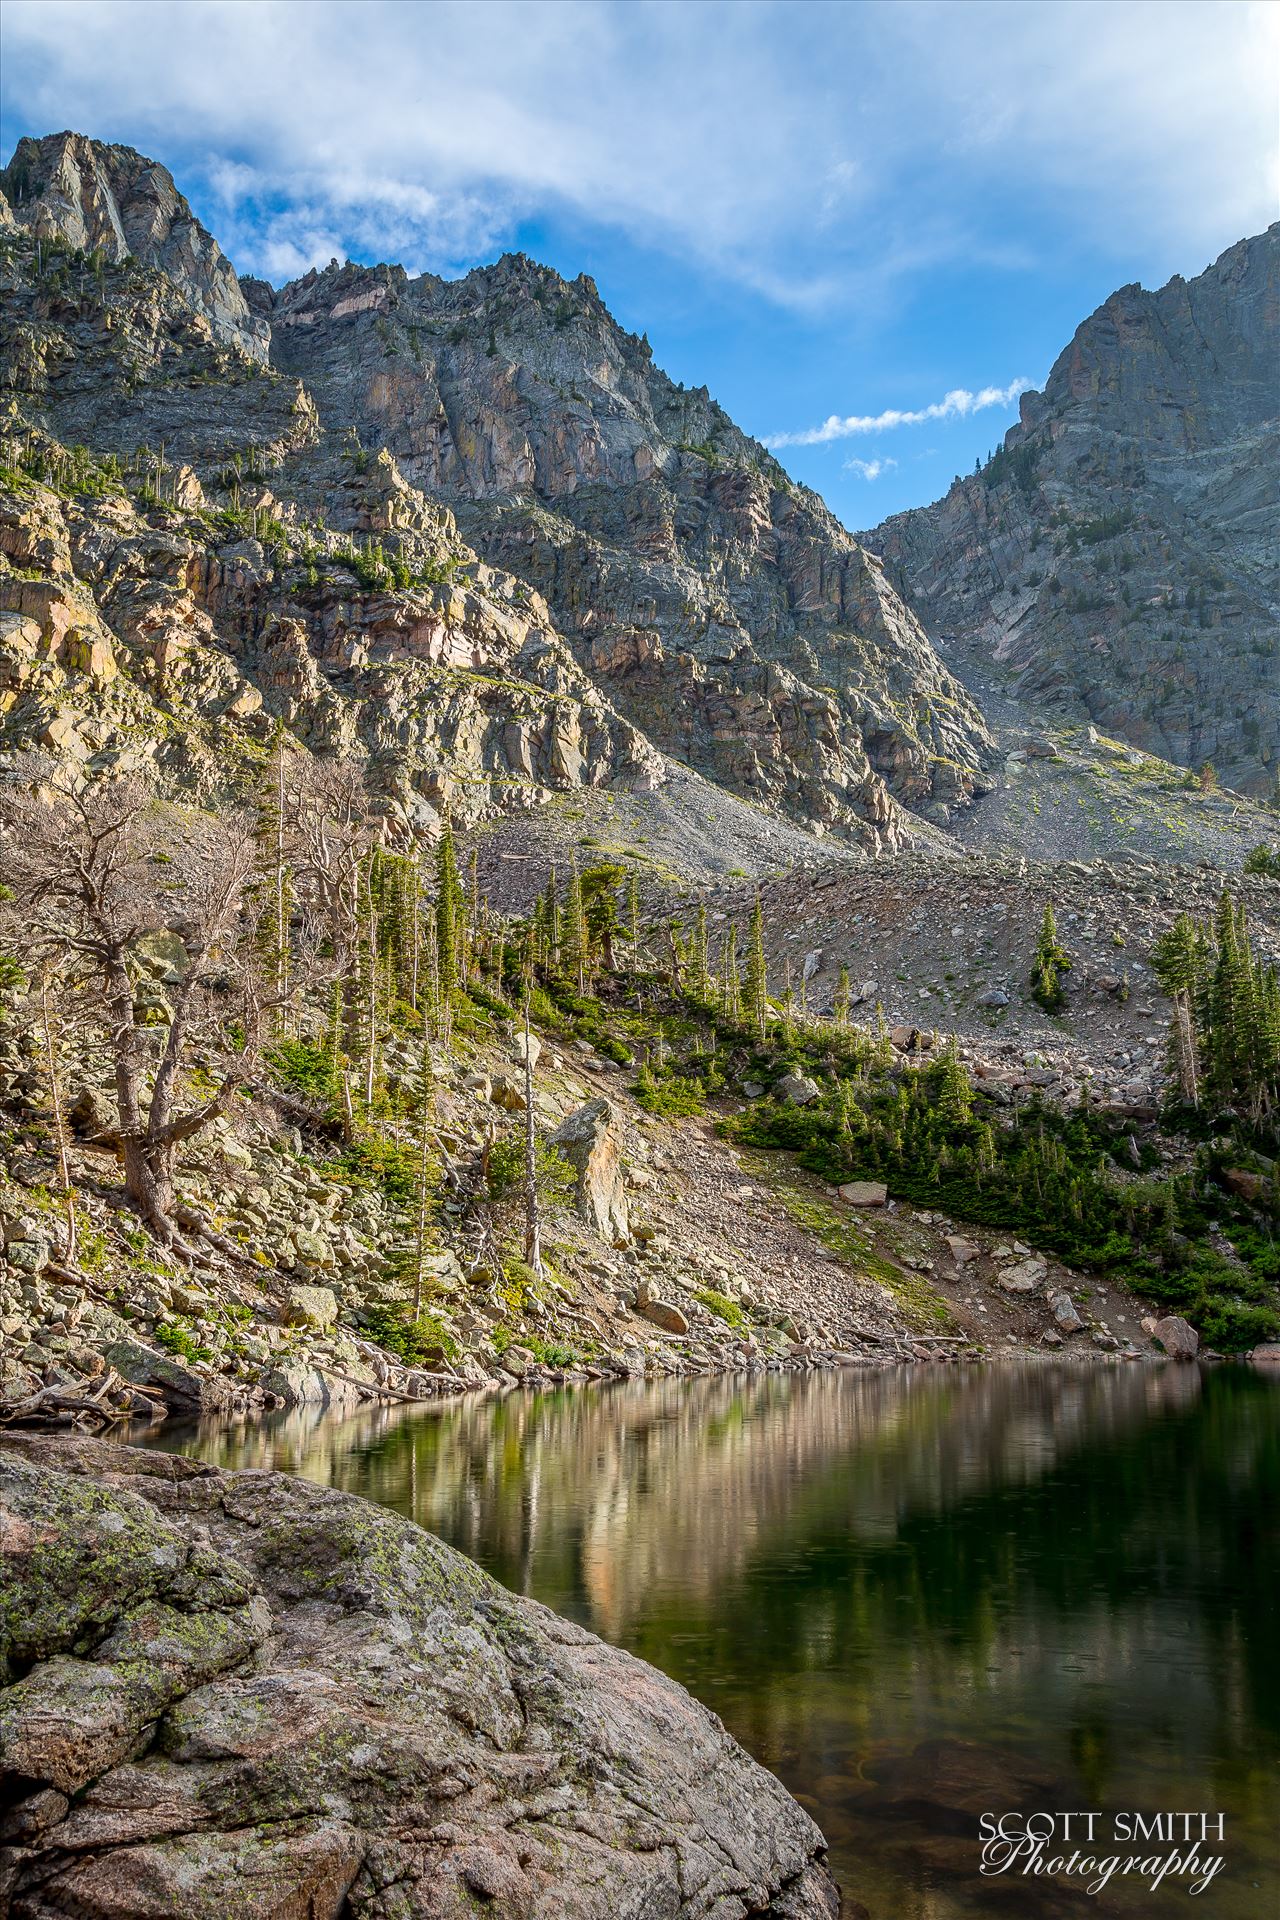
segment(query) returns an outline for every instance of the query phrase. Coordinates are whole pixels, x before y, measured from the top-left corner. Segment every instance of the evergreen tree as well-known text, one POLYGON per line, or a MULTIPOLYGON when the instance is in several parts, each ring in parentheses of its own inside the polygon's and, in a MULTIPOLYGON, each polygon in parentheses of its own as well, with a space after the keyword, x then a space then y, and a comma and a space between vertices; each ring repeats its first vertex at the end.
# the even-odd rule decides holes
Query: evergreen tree
POLYGON ((766 1038, 768 1021, 767 968, 764 946, 762 901, 757 890, 750 921, 744 986, 746 1010, 762 1041, 766 1038))
POLYGON ((942 1053, 929 1070, 935 1109, 939 1118, 949 1127, 963 1126, 971 1119, 973 1107, 973 1092, 967 1071, 960 1059, 956 1037, 952 1035, 942 1053))
POLYGON ((722 992, 722 1010, 726 1020, 736 1025, 741 1015, 741 994, 736 951, 737 942, 736 927, 731 923, 726 934, 723 946, 721 966, 722 992))
POLYGON ((460 976, 459 965, 463 903, 461 886, 459 881, 452 829, 446 824, 437 848, 436 867, 436 960, 438 976, 438 1001, 442 1027, 446 1040, 451 1032, 452 1012, 457 996, 460 976))
POLYGON ((704 1003, 709 999, 710 985, 708 958, 708 939, 707 912, 705 902, 699 901, 694 926, 688 946, 688 965, 687 990, 698 1003, 704 1003))
POLYGON ((563 968, 575 982, 579 993, 585 990, 588 955, 581 880, 575 860, 572 866, 562 915, 561 956, 563 968))
POLYGON ((633 968, 637 966, 640 940, 640 898, 638 882, 634 867, 628 870, 627 883, 627 911, 632 964, 633 968))
POLYGON ((1033 999, 1047 1012, 1058 1012, 1066 1001, 1060 977, 1072 967, 1071 958, 1058 940, 1055 918, 1051 904, 1046 903, 1031 972, 1031 990, 1033 999))
POLYGON ((581 890, 588 954, 588 970, 593 972, 595 956, 599 956, 608 972, 616 971, 615 937, 618 931, 617 889, 622 885, 624 876, 622 865, 603 861, 588 868, 581 875, 581 890))
POLYGON ((842 1029, 847 1027, 849 1023, 851 1000, 851 983, 848 967, 842 964, 833 1001, 833 1016, 836 1022, 842 1029))
POLYGON ((271 990, 275 1026, 282 1031, 288 1026, 287 1011, 291 987, 290 925, 295 902, 292 871, 289 863, 286 784, 287 762, 284 725, 277 721, 272 737, 270 758, 258 795, 256 837, 259 853, 259 876, 253 890, 259 910, 256 942, 271 990))

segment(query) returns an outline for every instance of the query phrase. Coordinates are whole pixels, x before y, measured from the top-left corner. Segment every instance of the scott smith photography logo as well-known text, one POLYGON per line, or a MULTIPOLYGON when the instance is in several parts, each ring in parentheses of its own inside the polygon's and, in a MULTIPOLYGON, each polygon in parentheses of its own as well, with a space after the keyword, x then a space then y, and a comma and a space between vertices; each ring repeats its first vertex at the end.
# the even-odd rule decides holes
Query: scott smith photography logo
POLYGON ((980 1871, 984 1875, 1049 1876, 1084 1882, 1087 1894, 1099 1895, 1113 1879, 1134 1876, 1155 1892, 1167 1881, 1183 1884, 1190 1895, 1201 1895, 1225 1866, 1225 1855, 1209 1851, 1213 1844, 1225 1842, 1225 1816, 1200 1812, 1113 1813, 1083 1811, 982 1814, 978 1833, 983 1844, 980 1871))

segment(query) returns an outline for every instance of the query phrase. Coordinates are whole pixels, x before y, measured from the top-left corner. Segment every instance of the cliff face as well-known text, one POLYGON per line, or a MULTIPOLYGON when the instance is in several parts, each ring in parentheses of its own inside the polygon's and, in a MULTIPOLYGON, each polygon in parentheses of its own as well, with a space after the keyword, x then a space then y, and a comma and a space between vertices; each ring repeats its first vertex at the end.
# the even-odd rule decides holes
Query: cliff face
POLYGON ((586 278, 570 284, 519 256, 451 283, 349 268, 308 276, 270 300, 274 364, 303 378, 325 421, 338 421, 368 446, 388 444, 409 479, 449 501, 475 547, 542 590, 582 664, 657 743, 733 789, 817 824, 890 826, 888 797, 939 810, 972 794, 989 744, 981 718, 880 571, 813 494, 794 486, 764 449, 741 433, 704 390, 685 391, 654 367, 646 344, 617 327, 586 278))
POLYGON ((220 337, 257 359, 266 360, 268 330, 251 315, 233 268, 190 209, 167 170, 126 147, 105 145, 69 131, 37 140, 22 138, 0 180, 14 220, 39 240, 57 242, 117 265, 130 258, 163 272, 220 337))
MULTIPOLYGON (((701 391, 684 391, 653 367, 647 346, 614 324, 589 280, 570 283, 518 256, 452 283, 336 264, 280 290, 237 278, 163 171, 129 151, 66 135, 22 143, 4 177, 14 221, 0 236, 4 374, 15 401, 8 425, 9 464, 52 487, 36 517, 85 524, 52 541, 111 636, 107 586, 77 556, 113 552, 124 514, 134 543, 188 542, 183 561, 142 563, 155 619, 200 617, 199 659, 228 655, 273 716, 321 746, 343 733, 394 766, 398 739, 385 708, 415 706, 418 737, 397 776, 413 785, 434 753, 455 783, 477 751, 491 774, 484 805, 550 784, 660 778, 659 748, 762 806, 875 847, 899 843, 914 808, 940 821, 986 786, 991 742, 980 715, 874 561, 701 391), (448 698, 499 707, 493 726, 440 736, 426 688, 407 692, 393 632, 430 665, 473 675, 448 698), (576 733, 545 724, 541 748, 514 740, 509 687, 515 679, 578 708, 576 733), (522 635, 479 652, 447 583, 520 615, 522 635), (119 463, 92 495, 57 464, 55 443, 119 463), (375 543, 379 563, 334 573, 334 554, 375 543), (334 696, 322 725, 312 697, 318 675, 334 696), (293 661, 282 682, 274 658, 283 627, 293 661), (369 662, 385 668, 374 691, 357 677, 369 662), (228 566, 238 583, 232 607, 221 589, 228 566)), ((60 640, 45 620, 23 643, 67 669, 60 640)), ((31 593, 7 582, 0 604, 29 619, 31 593)), ((30 737, 17 702, 6 721, 12 744, 30 737)), ((30 489, 9 501, 9 520, 31 517, 30 489)), ((131 679, 127 633, 115 663, 131 679)))
POLYGON ((1024 699, 1090 718, 1108 733, 1190 766, 1208 759, 1235 784, 1260 792, 1274 789, 1280 765, 1280 669, 1277 664, 1280 552, 1275 537, 1280 494, 1280 224, 1230 249, 1190 283, 1177 277, 1156 293, 1124 287, 1086 320, 1052 369, 1043 392, 1024 395, 1019 423, 982 473, 957 482, 937 505, 896 516, 863 536, 940 642, 982 669, 1005 672, 1024 699))

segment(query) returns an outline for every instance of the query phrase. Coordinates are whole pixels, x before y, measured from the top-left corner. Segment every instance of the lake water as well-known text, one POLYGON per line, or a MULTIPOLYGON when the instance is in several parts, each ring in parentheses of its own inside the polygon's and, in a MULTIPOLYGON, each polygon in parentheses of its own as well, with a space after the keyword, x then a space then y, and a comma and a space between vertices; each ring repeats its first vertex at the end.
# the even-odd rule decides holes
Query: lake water
POLYGON ((159 1442, 231 1467, 276 1467, 361 1494, 414 1518, 472 1556, 512 1589, 534 1596, 665 1669, 718 1712, 740 1741, 784 1780, 824 1827, 841 1886, 877 1920, 951 1920, 974 1914, 1029 1916, 1205 1913, 1217 1920, 1264 1920, 1280 1908, 1280 1378, 1240 1367, 1009 1365, 616 1385, 331 1418, 290 1414, 250 1425, 164 1435, 159 1442), (1154 1895, 1142 1879, 1118 1877, 1091 1899, 1078 1878, 978 1875, 980 1814, 1096 1809, 1102 1838, 1117 1812, 1224 1814, 1223 1870, 1199 1898, 1171 1878, 1154 1895))

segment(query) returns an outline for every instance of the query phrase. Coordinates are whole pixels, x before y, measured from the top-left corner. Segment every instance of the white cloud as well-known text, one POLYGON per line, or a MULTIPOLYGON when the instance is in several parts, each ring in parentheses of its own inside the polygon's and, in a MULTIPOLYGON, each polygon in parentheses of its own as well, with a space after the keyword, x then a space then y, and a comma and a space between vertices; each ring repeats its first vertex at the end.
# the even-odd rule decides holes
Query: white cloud
POLYGON ((602 0, 309 0, 4 0, 0 20, 3 84, 13 120, 51 130, 69 125, 146 148, 180 172, 203 161, 210 188, 236 214, 228 251, 254 265, 280 246, 308 253, 303 231, 341 234, 343 250, 399 254, 410 265, 452 270, 496 250, 529 218, 568 217, 661 249, 791 308, 865 311, 893 287, 950 263, 985 261, 1013 272, 1050 246, 1058 257, 1089 246, 1151 282, 1190 271, 1273 216, 1278 12, 1273 6, 1194 0, 1156 8, 1139 0, 1039 0, 1037 5, 886 0, 834 7, 704 0, 696 7, 602 0))
MULTIPOLYGON (((941 399, 916 410, 888 409, 874 415, 829 416, 821 425, 812 428, 776 434, 764 442, 771 448, 819 445, 861 434, 967 416, 994 407, 1008 408, 1031 384, 1020 376, 1003 388, 990 386, 975 391, 959 388, 950 391, 941 399)), ((853 470, 861 470, 863 463, 852 461, 846 464, 853 470)))
POLYGON ((883 473, 896 468, 898 463, 894 458, 877 456, 868 461, 853 456, 843 463, 845 471, 853 472, 868 482, 875 480, 883 473))

